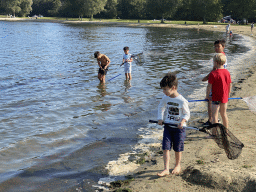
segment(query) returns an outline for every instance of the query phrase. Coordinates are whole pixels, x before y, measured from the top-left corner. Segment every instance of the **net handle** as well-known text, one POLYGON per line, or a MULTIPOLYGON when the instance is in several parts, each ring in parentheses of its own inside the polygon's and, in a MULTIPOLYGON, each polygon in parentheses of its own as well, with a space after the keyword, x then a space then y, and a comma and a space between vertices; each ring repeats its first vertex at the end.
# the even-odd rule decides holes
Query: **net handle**
POLYGON ((115 76, 108 80, 109 81, 110 81, 117 77, 121 75, 122 74, 119 74, 115 76))
MULTIPOLYGON (((200 99, 198 100, 188 100, 188 102, 192 102, 205 101, 210 101, 207 99, 200 99)), ((228 100, 239 99, 244 99, 241 97, 230 97, 232 98, 228 98, 228 100)))
MULTIPOLYGON (((208 99, 204 99, 200 100, 188 100, 188 102, 195 102, 208 101, 208 99)), ((237 97, 239 98, 228 98, 229 100, 242 99, 244 98, 241 97, 237 97)))
MULTIPOLYGON (((205 132, 205 130, 204 129, 200 129, 196 127, 190 127, 184 126, 184 128, 191 129, 193 129, 199 131, 205 132)), ((166 125, 176 128, 177 126, 177 124, 165 123, 163 122, 164 125, 166 125)), ((150 123, 158 123, 158 121, 153 120, 149 120, 150 123)))
POLYGON ((135 57, 139 55, 142 55, 144 53, 142 52, 137 54, 132 54, 131 57, 135 57))

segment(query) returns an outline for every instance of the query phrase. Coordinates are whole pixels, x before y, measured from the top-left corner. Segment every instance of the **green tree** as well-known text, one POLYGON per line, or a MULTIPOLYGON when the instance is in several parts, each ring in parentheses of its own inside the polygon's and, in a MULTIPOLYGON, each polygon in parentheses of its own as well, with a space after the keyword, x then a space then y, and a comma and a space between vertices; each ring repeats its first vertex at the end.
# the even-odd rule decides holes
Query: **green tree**
POLYGON ((204 24, 205 23, 208 21, 218 21, 222 16, 222 10, 223 4, 222 6, 221 0, 192 0, 191 3, 191 7, 193 18, 192 20, 203 20, 204 24))
POLYGON ((131 0, 130 5, 131 3, 132 8, 131 11, 131 15, 133 18, 140 19, 145 18, 146 1, 147 0, 131 0))
POLYGON ((256 0, 245 0, 241 1, 237 0, 232 0, 227 6, 228 10, 230 10, 230 15, 235 18, 238 19, 244 19, 248 20, 250 18, 255 18, 256 12, 256 0))
POLYGON ((177 9, 182 2, 182 0, 147 0, 147 11, 149 14, 151 16, 155 18, 161 18, 163 23, 164 18, 172 17, 175 13, 177 9))
POLYGON ((93 15, 94 15, 101 12, 102 11, 103 11, 105 6, 107 2, 107 0, 82 0, 82 5, 80 13, 81 13, 81 16, 88 16, 92 19, 93 19, 93 15))
POLYGON ((116 18, 117 16, 117 0, 107 0, 107 2, 105 6, 103 11, 99 14, 100 17, 107 18, 116 18))
POLYGON ((21 11, 21 10, 20 6, 21 2, 20 0, 7 0, 6 3, 6 7, 7 11, 11 12, 13 15, 14 16, 21 11))
POLYGON ((32 7, 33 1, 31 0, 21 0, 20 6, 21 10, 19 13, 19 15, 24 17, 25 16, 29 14, 30 14, 31 10, 32 12, 32 7))
POLYGON ((40 14, 46 16, 58 16, 59 13, 58 12, 61 7, 61 1, 59 0, 33 0, 32 11, 32 15, 38 15, 40 14))

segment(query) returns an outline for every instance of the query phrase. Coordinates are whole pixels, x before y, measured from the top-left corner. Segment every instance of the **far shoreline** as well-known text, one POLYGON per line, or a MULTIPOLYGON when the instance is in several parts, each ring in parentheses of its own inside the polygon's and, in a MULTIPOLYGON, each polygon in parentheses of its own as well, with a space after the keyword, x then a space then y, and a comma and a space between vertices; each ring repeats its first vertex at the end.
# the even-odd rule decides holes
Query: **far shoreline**
MULTIPOLYGON (((24 18, 10 18, 0 17, 0 21, 11 21, 16 22, 14 21, 31 22, 47 22, 73 24, 95 24, 116 25, 122 25, 136 27, 158 27, 169 28, 190 29, 216 31, 225 33, 226 31, 226 25, 224 24, 197 24, 199 25, 191 24, 172 24, 171 22, 161 23, 158 21, 160 23, 145 23, 127 22, 123 21, 119 22, 115 22, 97 20, 93 21, 83 20, 69 20, 51 19, 37 18, 39 19, 33 18, 26 19, 24 18)), ((246 25, 239 25, 235 24, 230 26, 230 30, 232 30, 233 34, 237 34, 249 36, 255 38, 254 33, 256 32, 251 32, 251 30, 250 26, 246 25)))

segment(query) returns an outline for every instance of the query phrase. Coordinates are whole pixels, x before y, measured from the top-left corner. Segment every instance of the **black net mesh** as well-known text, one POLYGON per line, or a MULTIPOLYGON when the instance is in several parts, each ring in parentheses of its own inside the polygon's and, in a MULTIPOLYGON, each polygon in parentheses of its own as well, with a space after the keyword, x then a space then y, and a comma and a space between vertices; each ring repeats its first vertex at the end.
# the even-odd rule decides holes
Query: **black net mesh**
POLYGON ((232 160, 238 158, 242 151, 242 149, 244 146, 242 142, 240 141, 226 128, 221 124, 217 123, 208 127, 205 131, 211 135, 212 135, 215 141, 220 148, 224 149, 226 153, 228 158, 232 160))
POLYGON ((137 66, 138 65, 143 65, 145 62, 144 57, 142 53, 138 54, 133 57, 133 59, 137 66))

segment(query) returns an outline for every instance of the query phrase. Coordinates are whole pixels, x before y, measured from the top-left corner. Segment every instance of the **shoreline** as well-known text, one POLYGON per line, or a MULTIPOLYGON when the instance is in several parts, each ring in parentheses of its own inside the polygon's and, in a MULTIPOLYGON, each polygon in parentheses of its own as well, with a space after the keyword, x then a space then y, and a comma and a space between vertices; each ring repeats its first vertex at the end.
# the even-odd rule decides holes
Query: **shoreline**
MULTIPOLYGON (((182 171, 178 176, 172 175, 161 178, 155 175, 163 169, 163 162, 162 155, 158 154, 150 159, 144 164, 139 167, 134 174, 127 176, 131 179, 128 185, 122 185, 120 189, 129 189, 134 192, 181 191, 203 191, 207 192, 226 191, 256 191, 256 163, 255 156, 256 146, 254 125, 256 122, 254 113, 250 111, 246 103, 241 100, 229 101, 228 110, 228 115, 230 123, 229 129, 237 138, 243 142, 245 146, 239 158, 235 160, 229 160, 223 150, 217 147, 216 143, 210 139, 205 139, 205 133, 194 133, 186 138, 185 150, 182 159, 182 171)), ((255 87, 256 77, 256 70, 255 65, 255 61, 246 73, 244 78, 233 84, 233 88, 232 97, 243 97, 256 95, 255 87)), ((220 25, 216 26, 212 25, 189 25, 163 24, 126 24, 130 26, 163 27, 199 29, 212 31, 225 32, 225 26, 220 25)), ((251 33, 251 29, 247 26, 231 25, 231 29, 234 34, 244 35, 255 38, 251 33)), ((170 163, 172 164, 173 155, 171 151, 171 159, 170 163)), ((116 191, 119 187, 112 189, 112 191, 116 191)))
MULTIPOLYGON (((134 191, 144 192, 171 191, 203 191, 207 192, 218 191, 256 191, 256 164, 255 155, 256 143, 255 139, 256 133, 254 126, 256 122, 254 113, 249 110, 247 105, 241 100, 236 100, 228 103, 228 115, 230 123, 229 129, 237 138, 243 142, 245 146, 239 158, 235 160, 231 160, 227 159, 225 152, 217 147, 216 143, 210 139, 205 139, 206 134, 198 132, 188 135, 185 146, 185 150, 182 159, 182 173, 178 176, 171 175, 161 178, 157 177, 155 174, 163 169, 163 162, 162 155, 159 154, 148 160, 145 164, 141 165, 133 176, 134 180, 128 185, 120 188, 128 188, 134 191)), ((80 24, 83 23, 92 23, 133 26, 136 27, 160 27, 179 28, 225 32, 225 25, 198 25, 160 24, 120 23, 101 22, 79 21, 66 21, 35 19, 19 19, 11 18, 7 21, 49 22, 74 23, 80 24)), ((256 95, 255 87, 256 79, 255 67, 253 65, 247 73, 247 77, 232 86, 236 88, 231 97, 239 97, 256 95)), ((234 34, 239 34, 246 35, 251 37, 251 29, 247 26, 231 25, 231 29, 234 34)), ((171 152, 170 168, 174 167, 172 164, 174 161, 173 152, 171 152)))
MULTIPOLYGON (((203 30, 215 31, 222 32, 226 32, 226 25, 209 25, 205 24, 201 25, 178 24, 164 23, 136 23, 118 22, 114 22, 94 21, 90 21, 70 20, 45 19, 41 18, 37 19, 33 18, 28 19, 20 18, 8 18, 0 17, 0 21, 13 21, 13 22, 17 21, 30 22, 54 22, 70 24, 89 24, 87 23, 95 24, 118 25, 122 25, 138 27, 160 27, 173 28, 177 28, 203 30)), ((230 28, 232 30, 233 34, 239 34, 249 36, 255 38, 254 34, 256 33, 254 28, 254 31, 252 35, 250 26, 242 25, 231 25, 230 28)))

